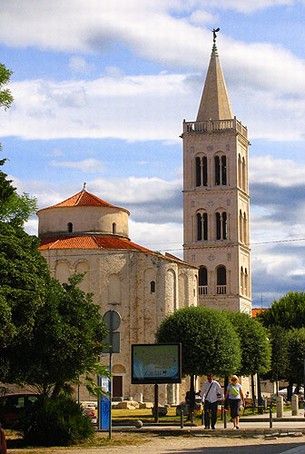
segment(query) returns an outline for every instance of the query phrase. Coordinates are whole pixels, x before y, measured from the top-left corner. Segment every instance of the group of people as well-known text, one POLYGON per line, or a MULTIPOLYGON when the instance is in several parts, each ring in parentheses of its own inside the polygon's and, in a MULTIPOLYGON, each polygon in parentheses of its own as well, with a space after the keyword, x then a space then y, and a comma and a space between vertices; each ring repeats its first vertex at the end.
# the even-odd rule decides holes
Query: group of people
POLYGON ((235 430, 239 429, 239 414, 240 408, 244 403, 244 396, 242 391, 242 387, 236 375, 232 376, 230 381, 224 394, 222 389, 218 381, 214 380, 212 374, 208 374, 207 379, 202 386, 201 393, 204 411, 204 421, 205 429, 215 428, 217 417, 218 404, 220 399, 224 399, 228 403, 230 410, 230 414, 233 424, 233 429, 235 430))

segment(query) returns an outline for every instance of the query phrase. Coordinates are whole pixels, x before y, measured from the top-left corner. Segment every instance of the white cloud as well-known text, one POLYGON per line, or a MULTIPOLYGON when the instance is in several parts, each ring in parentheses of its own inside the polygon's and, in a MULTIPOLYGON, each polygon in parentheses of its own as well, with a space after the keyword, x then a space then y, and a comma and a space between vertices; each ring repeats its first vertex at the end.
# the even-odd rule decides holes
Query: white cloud
POLYGON ((304 185, 305 164, 288 159, 278 159, 271 156, 262 156, 258 157, 252 157, 250 160, 249 180, 256 183, 265 184, 273 184, 282 187, 292 187, 298 185, 304 185))
POLYGON ((104 172, 104 164, 99 161, 95 159, 91 158, 87 159, 75 162, 69 161, 56 161, 54 160, 50 161, 50 165, 54 167, 67 168, 80 170, 81 172, 92 173, 100 173, 104 172))
MULTIPOLYGON (((179 126, 183 118, 195 119, 197 104, 193 101, 199 99, 205 75, 198 76, 198 71, 205 73, 211 48, 211 27, 199 27, 192 24, 202 20, 204 25, 212 19, 210 11, 201 1, 180 1, 116 0, 102 4, 97 0, 79 0, 27 2, 31 7, 22 7, 19 0, 2 0, 2 14, 0 18, 0 40, 12 46, 32 46, 69 52, 92 52, 100 55, 113 43, 119 42, 137 55, 159 63, 168 71, 177 68, 180 74, 163 73, 152 75, 122 76, 122 70, 116 66, 106 65, 104 69, 105 77, 90 81, 82 80, 56 82, 48 80, 31 80, 10 84, 16 102, 9 113, 0 113, 1 135, 13 135, 28 139, 71 138, 102 138, 109 137, 127 140, 176 140, 180 132, 179 126), (172 11, 186 13, 182 17, 171 15, 172 11), (183 68, 188 70, 188 74, 181 74, 183 68)), ((234 114, 249 127, 251 138, 290 140, 302 140, 305 136, 304 120, 305 114, 305 62, 281 46, 259 42, 249 43, 239 42, 222 33, 218 46, 234 114)), ((215 10, 229 8, 244 12, 273 6, 294 4, 294 1, 268 1, 246 2, 242 0, 215 0, 212 4, 215 10)), ((70 59, 70 67, 84 71, 89 68, 85 57, 73 55, 70 59)))
POLYGON ((71 70, 72 71, 78 73, 89 73, 91 72, 93 68, 85 59, 85 58, 78 56, 72 56, 69 60, 69 67, 71 70))
MULTIPOLYGON (((178 141, 182 119, 195 120, 197 106, 193 99, 199 99, 202 87, 203 77, 196 77, 195 84, 190 75, 161 73, 156 75, 128 76, 121 77, 117 74, 113 77, 108 76, 90 81, 79 80, 58 82, 38 80, 11 83, 11 89, 15 99, 13 107, 7 112, 0 111, 0 136, 16 136, 25 139, 88 138, 115 138, 133 141, 155 140, 178 141)), ((244 90, 242 86, 231 86, 230 95, 234 111, 234 105, 238 105, 238 116, 249 128, 252 139, 257 138, 280 140, 303 140, 305 136, 304 118, 305 114, 305 69, 303 73, 304 81, 304 88, 299 80, 294 82, 300 89, 298 98, 294 93, 287 94, 285 89, 281 95, 277 86, 274 92, 261 88, 244 90)))
POLYGON ((18 136, 24 139, 85 138, 104 138, 109 137, 130 140, 178 140, 183 113, 190 108, 190 89, 186 83, 184 75, 169 75, 164 74, 153 76, 131 76, 113 79, 106 77, 92 81, 68 81, 59 83, 48 81, 27 81, 10 84, 15 99, 14 106, 7 112, 0 112, 1 136, 18 136))
POLYGON ((182 237, 183 235, 182 224, 170 223, 158 224, 141 222, 143 223, 138 223, 130 220, 129 226, 130 228, 130 237, 132 241, 154 251, 170 252, 180 258, 183 258, 182 243, 182 237), (168 232, 170 232, 170 236, 169 238, 168 232), (168 237, 168 241, 164 240, 168 237))
POLYGON ((102 194, 101 198, 108 200, 115 200, 115 203, 128 204, 135 204, 160 203, 164 202, 168 199, 175 197, 177 191, 181 191, 181 180, 172 181, 168 181, 157 178, 140 178, 130 177, 125 179, 123 178, 113 180, 103 179, 100 178, 90 182, 90 186, 88 185, 89 192, 93 192, 96 194, 102 194))
POLYGON ((214 6, 220 8, 229 9, 238 11, 242 13, 251 13, 258 10, 272 7, 276 6, 287 5, 293 5, 295 2, 295 0, 258 0, 254 1, 236 0, 209 0, 209 5, 214 6))

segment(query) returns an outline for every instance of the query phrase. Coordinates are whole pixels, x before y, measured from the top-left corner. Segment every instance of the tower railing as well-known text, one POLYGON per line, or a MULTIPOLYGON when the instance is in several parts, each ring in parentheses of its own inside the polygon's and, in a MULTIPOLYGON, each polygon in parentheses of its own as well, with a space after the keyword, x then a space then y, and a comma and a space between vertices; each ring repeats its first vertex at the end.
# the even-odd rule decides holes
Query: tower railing
POLYGON ((183 133, 202 132, 209 132, 227 130, 234 130, 236 131, 245 137, 247 137, 247 128, 240 123, 234 116, 234 119, 220 120, 210 120, 202 122, 189 122, 183 121, 183 133))

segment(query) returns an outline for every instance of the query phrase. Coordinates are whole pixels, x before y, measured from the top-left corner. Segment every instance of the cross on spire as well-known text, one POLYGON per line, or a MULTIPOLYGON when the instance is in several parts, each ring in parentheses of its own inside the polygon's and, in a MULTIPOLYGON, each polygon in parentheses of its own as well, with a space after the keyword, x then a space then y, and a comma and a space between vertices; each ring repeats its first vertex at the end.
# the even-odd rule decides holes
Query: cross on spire
POLYGON ((213 43, 216 44, 216 42, 217 34, 220 30, 219 26, 217 29, 212 29, 213 37, 213 43))

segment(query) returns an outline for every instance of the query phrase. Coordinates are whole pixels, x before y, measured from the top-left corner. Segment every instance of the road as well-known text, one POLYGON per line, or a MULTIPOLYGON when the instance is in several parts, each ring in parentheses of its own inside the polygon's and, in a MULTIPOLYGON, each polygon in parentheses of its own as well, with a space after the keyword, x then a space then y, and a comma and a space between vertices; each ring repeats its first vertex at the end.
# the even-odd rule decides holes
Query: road
POLYGON ((115 446, 105 446, 97 448, 44 448, 40 450, 16 449, 9 450, 9 454, 29 454, 35 452, 35 454, 202 454, 279 454, 283 453, 288 454, 305 454, 305 436, 295 438, 290 437, 271 439, 266 440, 264 436, 259 436, 255 438, 213 437, 201 435, 197 436, 156 436, 149 439, 142 444, 115 446))

